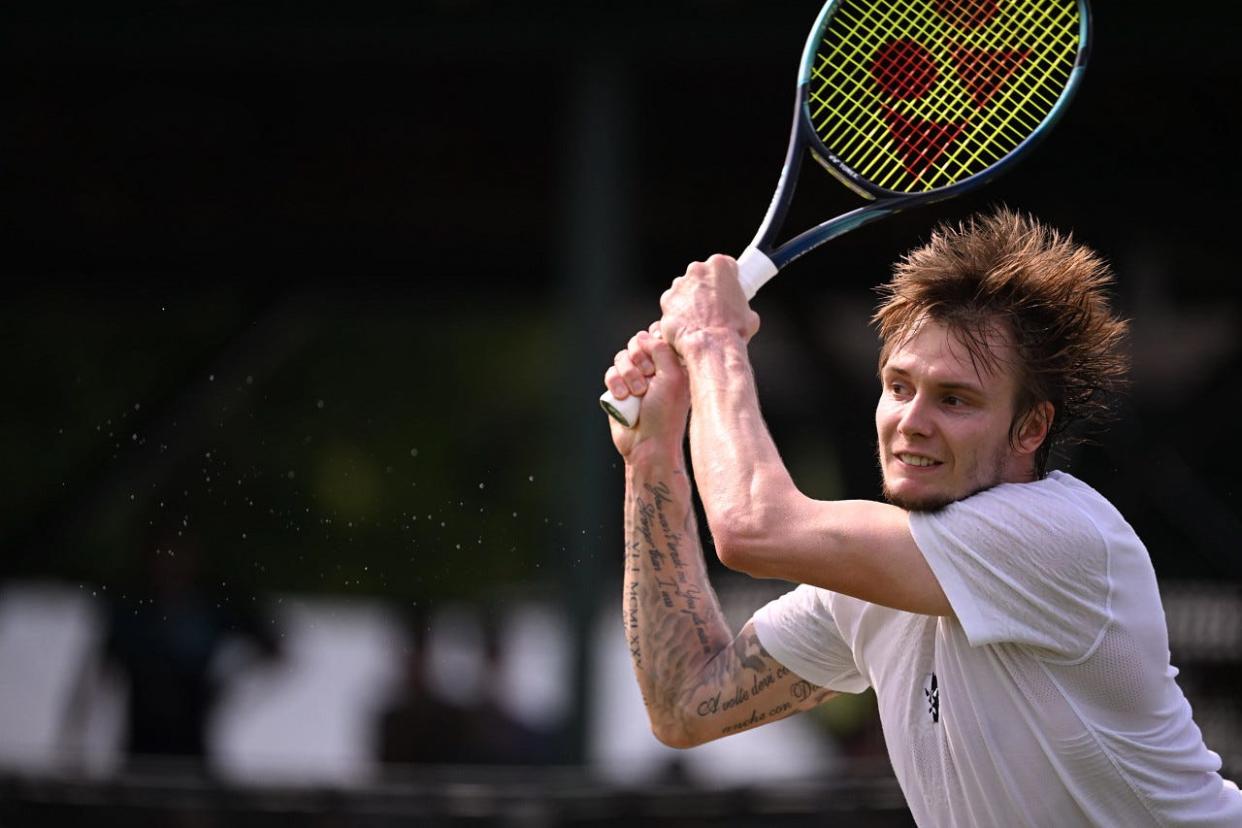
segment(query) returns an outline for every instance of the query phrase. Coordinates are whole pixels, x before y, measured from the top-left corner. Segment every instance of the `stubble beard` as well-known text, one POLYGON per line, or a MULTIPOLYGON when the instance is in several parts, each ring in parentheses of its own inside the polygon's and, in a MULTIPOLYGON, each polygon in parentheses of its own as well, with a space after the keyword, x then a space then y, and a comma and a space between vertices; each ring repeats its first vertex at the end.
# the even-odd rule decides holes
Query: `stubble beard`
POLYGON ((907 498, 894 491, 884 482, 882 491, 885 500, 890 504, 898 507, 908 512, 936 512, 961 498, 942 496, 934 496, 923 498, 907 498))
POLYGON ((884 463, 881 451, 877 445, 877 461, 881 476, 883 497, 885 501, 908 512, 930 513, 938 511, 953 503, 964 499, 994 486, 1002 481, 1006 453, 1002 448, 992 459, 990 476, 986 477, 984 482, 961 494, 934 493, 921 498, 907 497, 891 489, 884 471, 884 463))

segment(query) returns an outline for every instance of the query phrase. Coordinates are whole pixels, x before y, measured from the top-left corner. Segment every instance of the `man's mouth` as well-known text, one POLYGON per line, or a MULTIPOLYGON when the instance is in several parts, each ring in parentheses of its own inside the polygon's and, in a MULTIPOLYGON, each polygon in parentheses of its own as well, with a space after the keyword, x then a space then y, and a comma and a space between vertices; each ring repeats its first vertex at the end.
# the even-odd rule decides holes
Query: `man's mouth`
POLYGON ((936 465, 940 465, 940 462, 928 457, 920 455, 908 453, 897 453, 895 456, 903 463, 907 465, 919 467, 927 467, 936 465))

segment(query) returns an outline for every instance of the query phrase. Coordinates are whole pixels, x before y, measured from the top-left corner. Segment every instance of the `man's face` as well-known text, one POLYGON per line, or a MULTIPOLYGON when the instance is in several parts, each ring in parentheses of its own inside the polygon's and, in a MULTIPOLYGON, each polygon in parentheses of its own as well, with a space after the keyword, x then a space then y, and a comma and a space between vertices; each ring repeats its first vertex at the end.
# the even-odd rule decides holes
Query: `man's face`
POLYGON ((1032 479, 1033 465, 1029 454, 1020 454, 1010 445, 1009 430, 1014 415, 1016 354, 1008 333, 990 332, 985 340, 995 358, 993 367, 973 364, 968 349, 942 324, 928 320, 909 341, 891 352, 881 369, 882 392, 876 410, 878 453, 887 500, 910 511, 931 511, 1002 482, 1016 482, 1032 479))

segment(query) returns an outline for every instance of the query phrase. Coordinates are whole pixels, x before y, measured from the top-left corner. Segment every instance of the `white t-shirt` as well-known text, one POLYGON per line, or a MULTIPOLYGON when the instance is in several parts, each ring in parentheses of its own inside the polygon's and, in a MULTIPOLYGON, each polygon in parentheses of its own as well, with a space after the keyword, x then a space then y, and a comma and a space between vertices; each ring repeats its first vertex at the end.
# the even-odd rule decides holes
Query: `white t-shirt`
POLYGON ((889 755, 915 820, 924 828, 971 826, 1242 826, 1242 792, 1219 776, 1220 757, 1206 748, 1170 665, 1165 617, 1148 553, 1129 525, 1101 495, 1068 474, 1056 472, 1036 483, 999 485, 935 512, 910 514, 911 532, 955 611, 955 619, 926 616, 894 610, 804 584, 758 611, 753 619, 760 640, 771 655, 803 679, 844 693, 875 687, 889 755))

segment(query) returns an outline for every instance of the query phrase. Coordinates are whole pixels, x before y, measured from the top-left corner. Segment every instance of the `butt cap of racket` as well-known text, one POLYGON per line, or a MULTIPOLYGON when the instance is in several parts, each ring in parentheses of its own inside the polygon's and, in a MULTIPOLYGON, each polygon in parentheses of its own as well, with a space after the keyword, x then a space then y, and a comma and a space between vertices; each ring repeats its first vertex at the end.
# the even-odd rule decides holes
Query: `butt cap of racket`
POLYGON ((623 426, 627 428, 635 428, 638 422, 641 406, 641 396, 632 395, 620 401, 609 391, 605 391, 599 399, 601 407, 606 413, 623 426))

